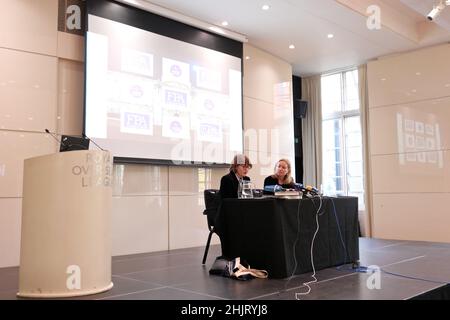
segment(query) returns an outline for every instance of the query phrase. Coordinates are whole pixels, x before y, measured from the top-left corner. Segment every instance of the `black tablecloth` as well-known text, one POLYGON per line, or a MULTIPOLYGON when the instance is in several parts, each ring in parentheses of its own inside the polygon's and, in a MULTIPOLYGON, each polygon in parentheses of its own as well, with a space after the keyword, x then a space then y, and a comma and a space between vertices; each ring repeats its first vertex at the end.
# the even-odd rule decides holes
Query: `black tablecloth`
MULTIPOLYGON (((295 274, 305 273, 312 270, 310 250, 313 237, 316 230, 316 212, 320 205, 320 199, 294 199, 261 198, 257 199, 223 199, 216 224, 221 241, 223 255, 229 258, 240 257, 248 262, 252 268, 263 269, 267 270, 271 278, 285 278, 295 274)), ((313 256, 316 270, 347 263, 359 261, 359 246, 358 199, 354 197, 343 197, 335 198, 323 197, 321 213, 318 218, 320 228, 315 241, 313 256)))

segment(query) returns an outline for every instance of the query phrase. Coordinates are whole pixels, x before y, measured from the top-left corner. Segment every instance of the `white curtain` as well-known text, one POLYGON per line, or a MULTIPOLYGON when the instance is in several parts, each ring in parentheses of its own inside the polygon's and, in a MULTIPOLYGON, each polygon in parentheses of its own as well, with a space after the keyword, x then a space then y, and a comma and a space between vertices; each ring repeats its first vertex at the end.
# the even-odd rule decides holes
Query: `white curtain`
POLYGON ((303 161, 304 165, 304 184, 320 187, 322 180, 322 140, 321 91, 321 75, 306 78, 302 78, 302 100, 308 101, 306 116, 303 120, 302 125, 303 161))
POLYGON ((364 188, 365 210, 363 213, 364 224, 362 232, 364 236, 371 237, 371 225, 372 220, 371 213, 371 203, 372 199, 371 194, 370 155, 369 132, 369 111, 368 94, 367 71, 367 64, 358 67, 359 83, 359 95, 361 116, 362 142, 363 155, 364 175, 364 188))

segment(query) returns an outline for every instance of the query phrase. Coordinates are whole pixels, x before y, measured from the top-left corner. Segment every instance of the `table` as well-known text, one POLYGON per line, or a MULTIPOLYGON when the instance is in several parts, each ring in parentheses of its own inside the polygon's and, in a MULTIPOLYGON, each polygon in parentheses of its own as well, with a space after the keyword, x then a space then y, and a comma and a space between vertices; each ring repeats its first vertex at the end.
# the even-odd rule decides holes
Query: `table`
MULTIPOLYGON (((316 228, 316 212, 320 205, 320 198, 284 199, 272 197, 268 198, 242 199, 223 199, 216 223, 219 236, 221 240, 222 254, 229 258, 240 257, 248 262, 252 268, 263 269, 267 270, 270 278, 285 278, 295 274, 299 274, 312 271, 311 258, 311 244, 316 228)), ((321 213, 318 218, 320 228, 316 237, 313 254, 315 268, 318 270, 347 263, 357 262, 359 258, 359 242, 358 199, 354 197, 339 197, 335 198, 323 197, 321 213)))

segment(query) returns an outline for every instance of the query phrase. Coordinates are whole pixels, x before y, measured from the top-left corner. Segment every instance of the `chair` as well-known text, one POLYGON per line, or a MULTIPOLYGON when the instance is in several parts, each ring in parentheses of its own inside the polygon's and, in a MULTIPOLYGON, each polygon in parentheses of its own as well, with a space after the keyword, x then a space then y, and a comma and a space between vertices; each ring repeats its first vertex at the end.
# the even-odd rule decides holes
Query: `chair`
POLYGON ((202 213, 207 216, 207 220, 209 232, 204 254, 202 264, 205 264, 207 256, 209 249, 210 243, 213 233, 215 233, 215 227, 214 227, 221 199, 220 196, 219 190, 215 189, 208 189, 204 191, 204 195, 205 209, 202 213))

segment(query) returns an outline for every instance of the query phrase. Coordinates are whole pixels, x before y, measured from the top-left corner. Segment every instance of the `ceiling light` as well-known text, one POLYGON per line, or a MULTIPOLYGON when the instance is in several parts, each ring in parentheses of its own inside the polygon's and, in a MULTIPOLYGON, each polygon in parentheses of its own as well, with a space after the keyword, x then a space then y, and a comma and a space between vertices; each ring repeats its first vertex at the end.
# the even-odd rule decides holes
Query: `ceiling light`
POLYGON ((250 59, 250 56, 246 56, 245 59, 248 60, 250 59))
POLYGON ((334 34, 328 34, 327 36, 329 39, 334 38, 334 34))
POLYGON ((421 72, 416 72, 416 75, 419 76, 421 75, 421 72))
POLYGON ((262 10, 269 10, 270 6, 268 5, 263 5, 262 8, 262 10))
POLYGON ((228 26, 228 22, 226 21, 224 21, 220 24, 222 24, 222 26, 228 26))
POLYGON ((291 44, 290 46, 289 44, 289 49, 295 49, 295 45, 291 44))

